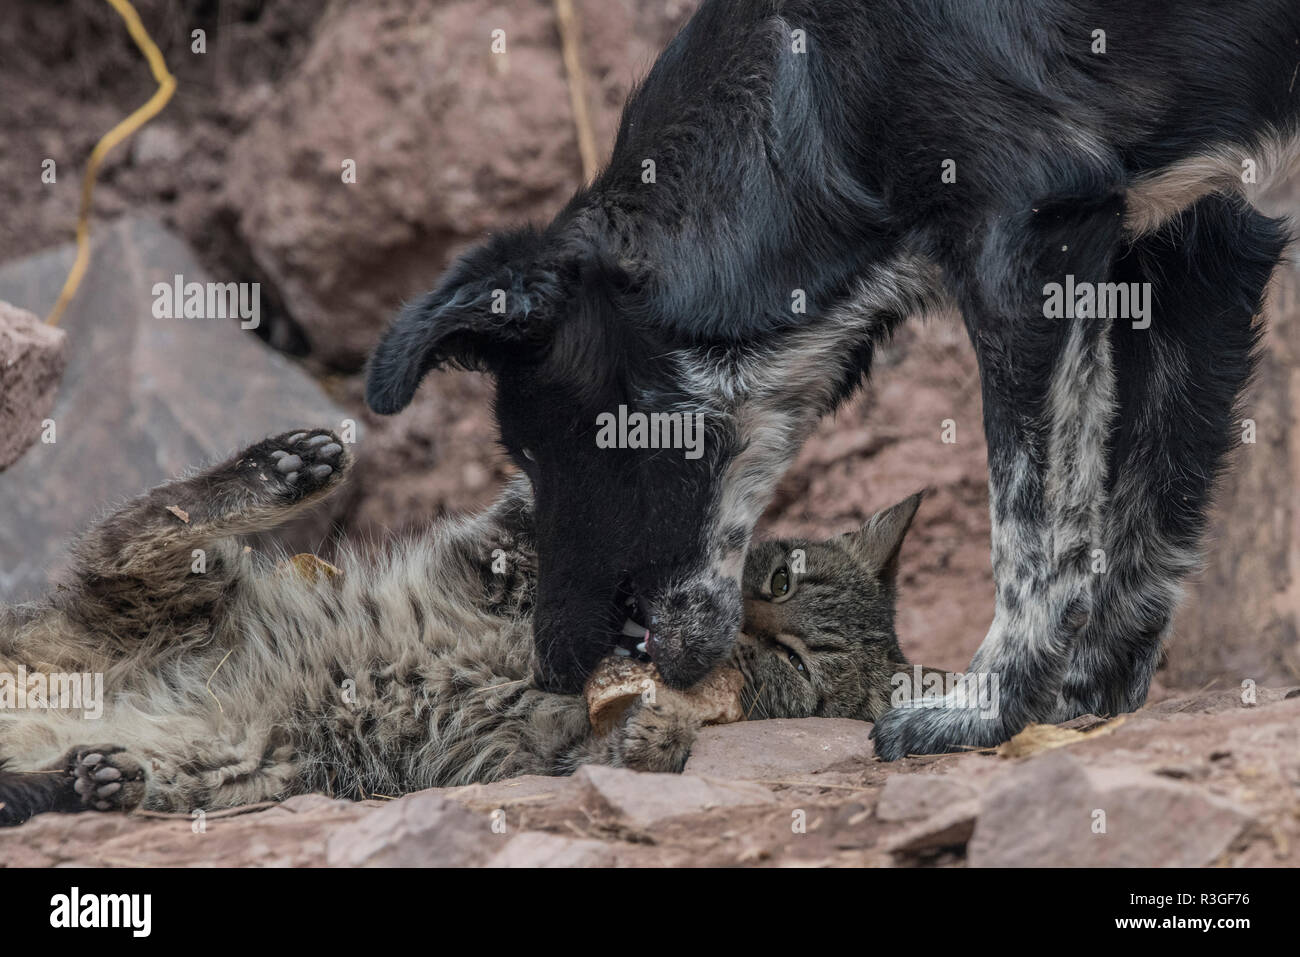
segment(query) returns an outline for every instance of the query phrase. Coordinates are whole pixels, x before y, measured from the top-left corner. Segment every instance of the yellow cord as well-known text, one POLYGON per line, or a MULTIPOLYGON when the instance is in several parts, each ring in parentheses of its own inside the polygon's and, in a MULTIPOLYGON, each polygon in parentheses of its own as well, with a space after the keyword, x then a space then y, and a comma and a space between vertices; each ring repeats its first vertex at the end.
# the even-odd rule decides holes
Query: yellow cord
POLYGON ((89 257, 89 222, 93 189, 98 169, 105 155, 113 148, 129 137, 163 109, 174 93, 176 80, 168 71, 161 53, 148 34, 129 0, 107 0, 125 22, 130 35, 147 60, 158 88, 148 101, 111 129, 94 147, 83 179, 79 215, 76 232, 77 251, 74 263, 56 303, 46 320, 49 325, 57 325, 66 307, 75 294, 87 268, 89 257))

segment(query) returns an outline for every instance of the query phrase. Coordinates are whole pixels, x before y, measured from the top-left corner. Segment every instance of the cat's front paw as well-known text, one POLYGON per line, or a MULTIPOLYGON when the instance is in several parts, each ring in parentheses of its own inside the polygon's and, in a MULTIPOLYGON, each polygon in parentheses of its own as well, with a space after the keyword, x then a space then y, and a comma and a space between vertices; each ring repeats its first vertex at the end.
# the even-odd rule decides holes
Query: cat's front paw
POLYGON ((102 811, 130 811, 144 800, 147 786, 147 774, 144 766, 121 747, 113 745, 75 746, 64 758, 65 767, 75 780, 73 786, 85 809, 102 811))
POLYGON ((244 451, 235 462, 235 469, 247 478, 255 478, 267 492, 287 502, 296 502, 331 488, 339 483, 351 466, 351 456, 335 434, 327 430, 302 430, 268 439, 244 451))
POLYGON ((618 750, 619 763, 632 770, 671 773, 679 773, 684 769, 699 731, 700 723, 688 708, 668 696, 662 696, 654 703, 638 702, 622 725, 618 750))

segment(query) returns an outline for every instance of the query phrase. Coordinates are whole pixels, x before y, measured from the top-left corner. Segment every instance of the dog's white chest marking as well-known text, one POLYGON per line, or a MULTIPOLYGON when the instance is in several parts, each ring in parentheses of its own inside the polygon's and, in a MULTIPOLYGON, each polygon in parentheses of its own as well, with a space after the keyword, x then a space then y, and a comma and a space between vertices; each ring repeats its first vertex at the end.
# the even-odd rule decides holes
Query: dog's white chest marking
POLYGON ((788 333, 778 349, 729 356, 685 355, 681 358, 683 379, 713 412, 730 419, 740 451, 725 467, 710 520, 710 552, 713 571, 721 577, 739 580, 750 533, 770 500, 778 482, 821 417, 833 410, 844 394, 844 384, 857 378, 857 350, 878 336, 886 315, 940 314, 953 310, 936 266, 921 257, 906 255, 877 267, 860 280, 854 294, 819 320, 788 333))

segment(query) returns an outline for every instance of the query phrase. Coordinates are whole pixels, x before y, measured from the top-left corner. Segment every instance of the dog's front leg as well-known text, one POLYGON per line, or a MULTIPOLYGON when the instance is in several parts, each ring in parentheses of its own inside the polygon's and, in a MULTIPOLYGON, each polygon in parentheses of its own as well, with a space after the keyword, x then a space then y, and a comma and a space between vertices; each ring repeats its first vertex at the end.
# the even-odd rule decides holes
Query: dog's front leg
POLYGON ((1067 310, 1065 316, 1043 306, 1050 283, 1096 282, 1107 277, 1117 249, 1120 201, 1110 197, 1089 202, 1072 201, 1057 209, 1041 203, 1019 223, 1008 217, 990 228, 991 237, 962 292, 962 309, 979 360, 989 454, 993 568, 996 592, 994 621, 967 673, 941 697, 917 697, 885 714, 875 727, 876 753, 886 759, 995 745, 1053 711, 1069 658, 1071 640, 1088 618, 1092 583, 1088 564, 1099 535, 1106 491, 1107 438, 1116 398, 1109 338, 1102 321, 1067 310))

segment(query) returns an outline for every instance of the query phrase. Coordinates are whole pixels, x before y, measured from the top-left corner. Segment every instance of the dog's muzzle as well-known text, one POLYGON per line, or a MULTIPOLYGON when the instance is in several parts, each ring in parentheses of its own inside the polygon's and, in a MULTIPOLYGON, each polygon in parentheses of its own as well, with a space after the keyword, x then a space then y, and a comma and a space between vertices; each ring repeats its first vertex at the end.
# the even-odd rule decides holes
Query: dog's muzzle
POLYGON ((742 603, 738 585, 734 580, 708 575, 668 586, 650 599, 640 599, 638 605, 640 617, 636 623, 645 625, 644 647, 668 685, 680 688, 689 687, 702 678, 728 656, 741 623, 742 603))

